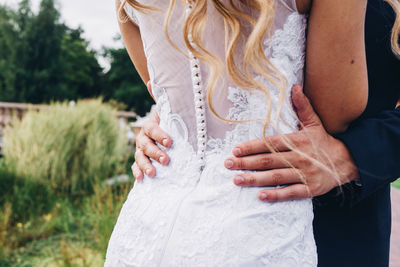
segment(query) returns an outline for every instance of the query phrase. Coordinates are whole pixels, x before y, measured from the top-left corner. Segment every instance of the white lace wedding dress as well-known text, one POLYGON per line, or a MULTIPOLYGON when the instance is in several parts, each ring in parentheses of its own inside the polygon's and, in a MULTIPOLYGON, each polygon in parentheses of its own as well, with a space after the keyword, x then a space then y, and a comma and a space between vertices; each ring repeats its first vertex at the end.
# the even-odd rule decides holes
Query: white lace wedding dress
MULTIPOLYGON (((152 179, 146 177, 143 181, 136 181, 122 209, 109 242, 105 266, 258 266, 305 267, 318 265, 312 225, 313 215, 311 199, 272 203, 261 202, 257 197, 260 188, 240 187, 233 184, 233 176, 239 172, 227 170, 224 166, 224 160, 231 155, 234 145, 262 136, 263 121, 257 119, 266 117, 269 104, 265 95, 258 90, 248 91, 235 86, 225 73, 219 83, 213 97, 217 112, 229 120, 242 121, 241 123, 227 123, 215 117, 206 104, 204 86, 209 75, 207 66, 189 54, 182 37, 182 29, 186 12, 190 12, 190 6, 176 0, 177 4, 172 15, 169 30, 171 38, 178 48, 188 53, 189 57, 184 55, 169 44, 164 34, 164 12, 145 14, 133 10, 129 5, 124 6, 128 15, 139 25, 148 64, 152 87, 161 121, 160 126, 173 138, 173 146, 166 150, 172 160, 167 167, 154 162, 157 172, 156 177, 152 179)), ((275 0, 275 23, 273 35, 266 38, 264 44, 265 54, 288 81, 280 126, 282 133, 294 132, 297 128, 297 119, 289 103, 290 89, 293 84, 302 83, 304 60, 306 19, 296 11, 295 0, 275 0)), ((223 21, 217 11, 209 5, 207 25, 204 36, 206 48, 215 55, 224 58, 225 46, 223 21)), ((258 76, 258 80, 266 84, 270 91, 273 119, 279 102, 279 89, 258 76)), ((149 0, 144 3, 166 9, 170 0, 149 0)), ((267 135, 277 134, 271 126, 267 131, 267 135)))

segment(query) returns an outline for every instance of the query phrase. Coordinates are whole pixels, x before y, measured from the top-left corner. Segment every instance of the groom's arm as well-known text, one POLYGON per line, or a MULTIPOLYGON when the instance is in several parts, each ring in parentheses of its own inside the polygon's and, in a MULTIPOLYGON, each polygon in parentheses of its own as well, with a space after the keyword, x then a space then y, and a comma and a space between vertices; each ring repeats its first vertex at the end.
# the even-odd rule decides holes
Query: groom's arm
POLYGON ((360 193, 356 195, 356 201, 362 200, 376 192, 376 191, 394 181, 400 177, 400 106, 396 110, 384 111, 374 117, 361 120, 354 122, 347 131, 336 136, 340 140, 344 143, 350 152, 359 170, 361 186, 359 188, 360 193))

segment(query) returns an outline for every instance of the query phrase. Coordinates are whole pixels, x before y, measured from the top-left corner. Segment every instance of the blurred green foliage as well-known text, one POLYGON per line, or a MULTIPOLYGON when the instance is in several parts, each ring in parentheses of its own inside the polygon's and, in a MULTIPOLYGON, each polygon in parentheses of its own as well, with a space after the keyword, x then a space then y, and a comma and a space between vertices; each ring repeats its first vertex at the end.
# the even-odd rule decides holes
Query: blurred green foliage
POLYGON ((17 120, 4 131, 4 163, 19 176, 35 179, 44 184, 50 184, 54 189, 71 194, 83 194, 92 190, 92 184, 110 177, 116 174, 124 172, 123 156, 127 146, 125 137, 114 114, 114 110, 109 106, 102 103, 101 99, 86 101, 79 101, 76 106, 72 107, 65 103, 52 104, 48 109, 28 112, 22 121, 17 120))
POLYGON ((132 186, 132 178, 126 183, 107 185, 102 180, 120 174, 129 173, 134 154, 128 152, 125 139, 114 116, 112 107, 124 107, 144 116, 153 102, 124 49, 112 49, 106 48, 102 51, 92 51, 80 28, 73 29, 64 24, 53 0, 42 0, 38 12, 32 12, 30 0, 20 0, 18 8, 14 9, 0 4, 0 101, 39 103, 58 103, 38 112, 31 111, 20 121, 16 121, 6 130, 4 138, 4 158, 0 158, 0 266, 99 266, 103 264, 108 241, 120 210, 132 186), (110 69, 104 70, 97 61, 100 55, 110 60, 110 69), (80 100, 75 107, 69 107, 67 101, 96 98, 91 101, 80 100))
POLYGON ((400 189, 400 178, 396 180, 392 185, 397 188, 400 189))
POLYGON ((104 262, 107 245, 120 210, 132 186, 132 181, 122 184, 118 184, 111 187, 101 183, 93 184, 93 192, 76 198, 60 193, 43 183, 23 177, 19 177, 9 171, 4 164, 0 164, 0 266, 101 266, 104 262))
POLYGON ((64 103, 54 103, 49 108, 38 111, 29 111, 22 121, 16 120, 6 129, 4 139, 4 158, 0 159, 0 266, 99 266, 103 264, 108 242, 120 210, 132 186, 133 179, 111 185, 104 183, 104 179, 129 172, 133 153, 128 153, 125 136, 121 129, 111 106, 103 103, 101 99, 79 101, 74 107, 64 103))
POLYGON ((105 75, 105 80, 108 81, 108 87, 105 87, 103 94, 106 99, 114 99, 122 103, 126 104, 128 108, 133 109, 140 115, 142 116, 150 110, 150 108, 154 102, 147 90, 140 77, 136 72, 132 74, 132 63, 125 49, 105 49, 104 56, 110 60, 110 70, 105 75))
POLYGON ((8 170, 3 165, 0 169, 0 207, 4 207, 7 203, 10 207, 12 211, 9 220, 15 222, 24 220, 28 220, 32 217, 50 211, 53 206, 53 193, 50 186, 46 183, 34 179, 30 179, 26 177, 21 177, 8 170))
POLYGON ((99 65, 97 57, 100 53, 89 49, 89 44, 82 36, 83 32, 81 28, 73 29, 61 22, 59 12, 55 6, 54 0, 42 0, 37 15, 31 9, 31 4, 29 0, 21 0, 17 11, 4 5, 0 5, 0 101, 39 103, 48 103, 52 101, 69 100, 96 97, 103 95, 105 100, 113 99, 124 103, 129 110, 133 110, 142 115, 149 111, 153 102, 139 76, 133 66, 125 49, 106 49, 101 53, 106 56, 111 63, 111 67, 107 72, 99 65))

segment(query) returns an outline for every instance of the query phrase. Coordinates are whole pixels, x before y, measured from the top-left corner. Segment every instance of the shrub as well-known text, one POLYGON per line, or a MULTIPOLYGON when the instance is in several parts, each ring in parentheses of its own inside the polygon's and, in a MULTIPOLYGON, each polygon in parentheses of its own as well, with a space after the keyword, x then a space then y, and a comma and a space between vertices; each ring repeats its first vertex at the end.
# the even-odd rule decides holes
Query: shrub
MULTIPOLYGON (((109 240, 121 209, 132 187, 132 180, 128 183, 124 183, 110 187, 103 184, 96 185, 94 191, 95 192, 90 198, 86 198, 82 205, 87 223, 91 226, 90 231, 85 234, 90 237, 93 243, 92 247, 101 252, 104 258, 105 256, 109 240)), ((82 233, 85 230, 81 230, 82 233)))
POLYGON ((51 185, 56 191, 80 194, 92 190, 92 185, 99 181, 114 175, 124 167, 122 161, 126 142, 123 134, 119 128, 118 122, 111 107, 102 103, 101 99, 78 102, 76 106, 71 107, 66 103, 60 103, 52 104, 50 108, 38 112, 30 111, 26 114, 22 121, 14 121, 13 125, 6 129, 4 137, 4 156, 6 165, 14 170, 17 175, 24 177, 33 177, 51 185))
MULTIPOLYGON (((28 220, 34 216, 48 212, 52 209, 55 196, 52 193, 49 185, 39 180, 33 179, 26 179, 26 177, 17 177, 14 173, 7 171, 4 167, 0 166, 0 210, 4 209, 9 204, 12 212, 8 218, 8 223, 13 224, 18 221, 24 221, 28 220)), ((0 228, 4 228, 2 226, 0 222, 0 228)))

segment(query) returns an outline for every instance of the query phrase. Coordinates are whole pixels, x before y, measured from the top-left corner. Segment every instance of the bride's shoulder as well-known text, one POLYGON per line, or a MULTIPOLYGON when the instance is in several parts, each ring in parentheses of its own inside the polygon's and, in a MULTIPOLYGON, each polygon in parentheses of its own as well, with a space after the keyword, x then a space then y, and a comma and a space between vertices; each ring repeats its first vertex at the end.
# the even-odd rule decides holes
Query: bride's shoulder
POLYGON ((123 9, 122 9, 125 13, 128 19, 132 22, 137 25, 139 25, 139 22, 137 16, 135 14, 135 9, 127 2, 126 1, 123 5, 123 9))

